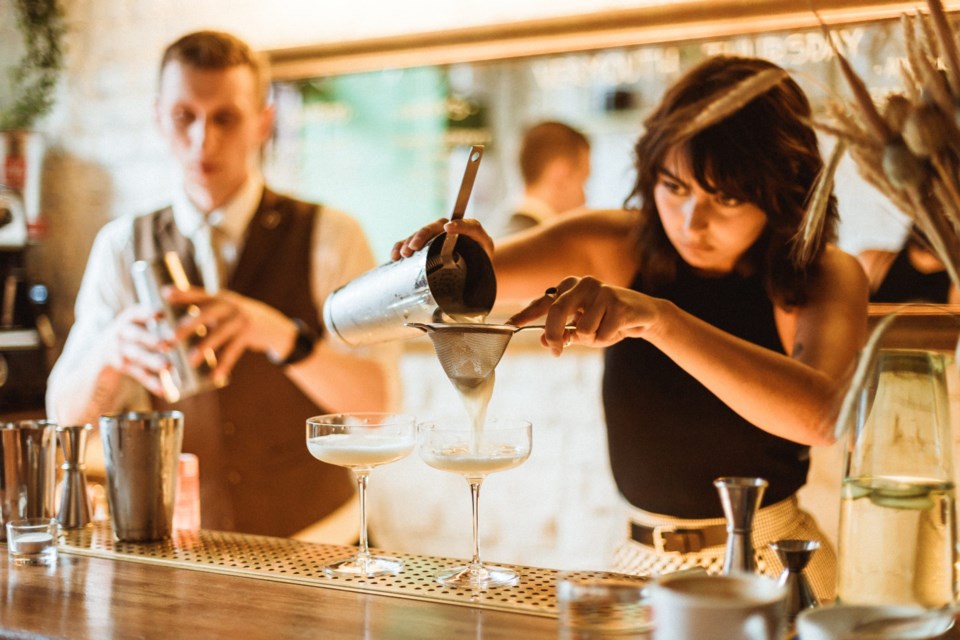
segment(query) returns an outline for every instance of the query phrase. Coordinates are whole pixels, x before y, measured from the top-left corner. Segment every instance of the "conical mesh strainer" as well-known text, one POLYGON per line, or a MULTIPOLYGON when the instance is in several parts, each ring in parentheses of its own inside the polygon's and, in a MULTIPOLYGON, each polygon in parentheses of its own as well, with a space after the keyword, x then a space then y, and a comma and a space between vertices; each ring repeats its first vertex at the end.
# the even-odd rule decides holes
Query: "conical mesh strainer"
MULTIPOLYGON (((405 324, 423 331, 430 337, 441 365, 448 377, 459 386, 474 387, 492 374, 503 355, 514 333, 527 329, 544 329, 544 325, 528 325, 520 327, 507 324, 460 323, 414 323, 405 324)), ((577 326, 569 324, 564 327, 569 331, 574 331, 577 326)))
POLYGON ((488 377, 494 371, 513 335, 520 327, 509 325, 470 323, 408 323, 408 325, 422 330, 430 337, 439 361, 446 374, 453 382, 472 387, 488 377))

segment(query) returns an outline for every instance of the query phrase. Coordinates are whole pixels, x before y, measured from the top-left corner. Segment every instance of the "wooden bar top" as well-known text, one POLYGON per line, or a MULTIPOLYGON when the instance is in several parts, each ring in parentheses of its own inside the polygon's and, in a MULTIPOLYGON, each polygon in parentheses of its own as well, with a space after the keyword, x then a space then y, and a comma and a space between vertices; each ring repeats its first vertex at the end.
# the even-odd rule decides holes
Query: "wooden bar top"
POLYGON ((523 639, 557 638, 558 622, 553 618, 436 603, 193 570, 175 566, 60 554, 56 568, 11 565, 4 545, 0 544, 0 638, 31 640, 43 638, 66 638, 84 640, 175 638, 241 638, 245 640, 310 638, 339 639, 523 639))
MULTIPOLYGON (((465 594, 458 604, 424 598, 388 595, 374 577, 368 589, 317 582, 305 584, 259 575, 240 575, 206 565, 165 558, 163 548, 179 553, 190 544, 172 541, 142 548, 142 553, 94 548, 103 531, 93 530, 61 540, 56 567, 14 566, 8 558, 6 545, 0 542, 0 640, 125 640, 235 638, 250 640, 322 639, 327 640, 442 640, 467 638, 473 640, 577 640, 588 636, 560 629, 557 618, 536 607, 523 611, 497 610, 491 599, 535 600, 530 594, 498 595, 494 589, 481 595, 465 594), (77 541, 94 540, 86 550, 77 541)), ((249 545, 262 551, 273 546, 280 556, 303 543, 276 538, 200 532, 199 538, 209 537, 205 547, 214 547, 219 535, 227 535, 230 546, 249 545)), ((615 636, 623 640, 650 640, 649 631, 615 636)), ((441 559, 407 555, 408 561, 432 563, 441 559)), ((953 628, 940 640, 960 640, 960 630, 953 628)), ((424 590, 433 590, 432 581, 419 578, 424 590)), ((550 571, 529 568, 527 576, 550 571)), ((316 571, 317 567, 304 567, 305 572, 316 571)), ((223 564, 231 563, 227 552, 223 564)))

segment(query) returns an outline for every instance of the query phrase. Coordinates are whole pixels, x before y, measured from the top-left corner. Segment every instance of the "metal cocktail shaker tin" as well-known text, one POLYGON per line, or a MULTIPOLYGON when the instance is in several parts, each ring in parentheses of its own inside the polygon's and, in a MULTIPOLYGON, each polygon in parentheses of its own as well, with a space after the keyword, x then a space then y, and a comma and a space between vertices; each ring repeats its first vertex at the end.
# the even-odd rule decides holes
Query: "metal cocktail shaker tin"
POLYGON ((118 540, 134 542, 162 540, 169 537, 172 531, 179 461, 182 443, 184 423, 183 413, 177 411, 163 412, 132 412, 102 415, 99 422, 108 482, 108 497, 114 535, 118 540))
MULTIPOLYGON (((170 284, 182 289, 189 288, 189 283, 178 256, 175 252, 168 252, 161 261, 135 261, 131 270, 138 300, 150 308, 162 314, 151 328, 163 338, 173 342, 177 323, 185 314, 192 312, 190 308, 184 309, 173 308, 162 296, 161 288, 170 284)), ((162 372, 161 379, 165 399, 172 403, 204 391, 222 387, 227 381, 214 380, 211 373, 216 364, 216 355, 210 350, 204 354, 204 359, 197 368, 190 364, 189 352, 196 339, 177 341, 167 354, 172 367, 162 372)))
POLYGON ((409 322, 445 322, 485 317, 492 309, 496 296, 496 278, 490 258, 476 241, 462 235, 458 237, 455 250, 461 259, 458 263, 464 271, 458 278, 450 278, 449 269, 441 265, 440 253, 446 233, 441 233, 420 250, 406 258, 384 264, 360 276, 331 293, 324 302, 323 319, 326 330, 346 344, 354 346, 423 335, 418 329, 405 326, 409 322), (452 280, 457 286, 449 286, 452 280))
POLYGON ((57 516, 55 501, 56 468, 56 450, 57 446, 56 423, 43 420, 25 420, 17 422, 11 422, 0 426, 0 539, 6 540, 6 522, 31 518, 53 518, 57 516))

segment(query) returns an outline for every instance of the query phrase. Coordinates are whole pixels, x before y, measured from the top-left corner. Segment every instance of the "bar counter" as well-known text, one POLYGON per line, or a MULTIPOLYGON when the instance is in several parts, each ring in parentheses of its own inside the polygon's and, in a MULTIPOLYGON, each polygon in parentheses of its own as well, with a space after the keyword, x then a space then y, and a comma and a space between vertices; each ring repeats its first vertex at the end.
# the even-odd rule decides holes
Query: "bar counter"
MULTIPOLYGON (((356 548, 219 532, 176 532, 169 542, 135 544, 114 542, 108 523, 96 523, 92 528, 62 533, 56 567, 14 566, 9 560, 5 544, 0 542, 0 640, 79 640, 203 638, 364 640, 430 640, 437 639, 508 640, 575 639, 589 636, 561 630, 556 619, 555 583, 558 571, 512 565, 521 575, 521 583, 515 587, 476 592, 446 588, 432 581, 435 570, 463 562, 454 559, 400 554, 407 566, 401 576, 360 579, 327 577, 319 567, 325 562, 352 554, 356 548)), ((617 580, 643 580, 618 574, 583 571, 582 577, 614 576, 617 580)), ((617 633, 620 640, 650 640, 651 633, 617 633)), ((960 640, 960 630, 956 626, 938 640, 960 640)))
POLYGON ((554 589, 556 571, 519 566, 521 585, 475 593, 446 588, 432 581, 434 569, 455 565, 458 560, 398 554, 408 565, 401 576, 369 579, 328 577, 318 568, 323 562, 350 554, 356 549, 273 538, 214 532, 176 532, 173 541, 141 544, 114 543, 107 522, 61 536, 57 567, 15 566, 8 559, 5 544, 0 543, 0 595, 0 638, 28 639, 55 638, 102 640, 109 639, 207 637, 257 639, 318 638, 430 639, 435 638, 516 639, 558 638, 554 589))

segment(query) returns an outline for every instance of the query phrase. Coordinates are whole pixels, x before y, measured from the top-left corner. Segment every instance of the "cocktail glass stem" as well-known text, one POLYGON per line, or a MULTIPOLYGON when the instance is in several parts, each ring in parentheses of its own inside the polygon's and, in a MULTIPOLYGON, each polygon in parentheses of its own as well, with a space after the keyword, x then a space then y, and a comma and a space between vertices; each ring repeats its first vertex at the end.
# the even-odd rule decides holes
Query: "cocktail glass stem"
POLYGON ((371 555, 369 548, 367 530, 367 520, 366 497, 368 479, 371 469, 353 469, 357 482, 360 516, 359 547, 355 555, 325 566, 325 571, 332 575, 345 575, 365 577, 373 577, 383 575, 395 575, 403 569, 403 561, 399 558, 381 555, 371 555))
POLYGON ((479 552, 479 495, 482 480, 478 479, 469 479, 468 482, 470 486, 471 496, 472 518, 473 552, 473 556, 469 568, 472 573, 479 573, 482 567, 479 552))
POLYGON ((359 548, 357 556, 358 563, 363 564, 370 562, 370 556, 368 543, 366 501, 366 493, 369 474, 369 470, 355 470, 355 474, 358 488, 359 508, 360 525, 359 536, 359 548))

